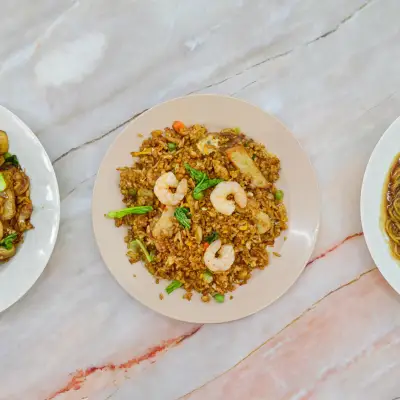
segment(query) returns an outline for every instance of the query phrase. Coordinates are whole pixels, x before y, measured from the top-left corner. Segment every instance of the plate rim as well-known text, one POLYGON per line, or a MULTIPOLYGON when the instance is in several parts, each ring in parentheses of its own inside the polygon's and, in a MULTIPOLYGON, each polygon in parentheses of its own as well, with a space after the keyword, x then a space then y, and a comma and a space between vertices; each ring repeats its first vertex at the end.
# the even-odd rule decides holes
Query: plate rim
POLYGON ((32 288, 42 275, 49 262, 54 250, 57 240, 59 232, 61 217, 61 202, 59 186, 57 176, 55 172, 53 164, 45 148, 37 136, 33 131, 22 119, 9 109, 3 105, 0 104, 0 109, 18 124, 19 124, 24 131, 29 135, 33 142, 41 148, 44 156, 50 167, 50 171, 54 179, 56 215, 54 240, 43 263, 43 266, 41 270, 25 291, 5 307, 0 309, 0 314, 9 309, 24 298, 26 295, 32 288))
POLYGON ((289 128, 275 116, 267 112, 260 107, 245 100, 226 95, 209 93, 205 94, 192 94, 173 98, 161 103, 156 104, 145 111, 129 122, 113 141, 109 146, 103 157, 97 172, 92 195, 92 225, 97 247, 100 253, 102 260, 113 279, 117 282, 128 295, 152 311, 178 321, 193 323, 210 324, 231 322, 251 316, 276 302, 280 298, 289 291, 292 286, 296 283, 306 267, 313 253, 318 237, 321 221, 321 194, 320 187, 316 171, 308 155, 297 138, 293 134, 289 128), (170 313, 156 309, 143 300, 126 289, 116 276, 115 276, 105 260, 104 256, 97 237, 98 233, 95 226, 96 215, 95 217, 94 203, 99 182, 99 176, 104 162, 111 152, 115 144, 122 135, 137 121, 156 109, 170 103, 192 97, 208 97, 228 99, 240 103, 258 110, 272 119, 286 131, 296 143, 299 149, 303 154, 310 172, 311 173, 309 179, 313 181, 317 195, 317 212, 315 226, 312 232, 312 240, 310 244, 304 264, 294 278, 290 285, 270 302, 266 305, 261 305, 245 315, 240 315, 234 318, 227 318, 216 321, 212 319, 208 320, 204 319, 200 320, 197 318, 182 318, 170 313))
MULTIPOLYGON (((400 295, 400 283, 396 283, 391 276, 390 270, 392 270, 392 266, 385 266, 386 264, 379 252, 375 243, 372 238, 373 232, 369 225, 366 208, 366 195, 369 179, 375 158, 386 139, 392 129, 399 125, 398 130, 400 130, 400 115, 387 127, 373 149, 367 163, 364 173, 361 187, 360 202, 360 215, 362 228, 367 247, 375 265, 390 286, 400 295)), ((378 229, 383 239, 386 235, 379 226, 378 229)), ((383 186, 379 190, 379 195, 382 199, 383 186)), ((388 245, 387 243, 386 250, 391 257, 388 245)), ((389 172, 389 168, 386 172, 386 174, 389 172)), ((389 161, 392 163, 393 159, 389 161)), ((397 262, 392 258, 395 263, 397 262)), ((400 152, 400 147, 398 152, 400 152)), ((384 178, 386 181, 386 176, 384 178)), ((381 211, 379 211, 380 216, 381 211)))

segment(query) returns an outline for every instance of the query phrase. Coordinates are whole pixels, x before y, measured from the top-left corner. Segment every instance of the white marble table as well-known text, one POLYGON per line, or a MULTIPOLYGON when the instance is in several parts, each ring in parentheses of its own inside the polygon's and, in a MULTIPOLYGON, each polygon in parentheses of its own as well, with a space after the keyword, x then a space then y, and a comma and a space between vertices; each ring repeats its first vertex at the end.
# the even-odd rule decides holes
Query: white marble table
POLYGON ((37 134, 52 159, 60 184, 62 209, 59 239, 51 260, 42 277, 23 299, 0 316, 0 399, 17 400, 195 399, 390 400, 400 396, 400 298, 385 282, 371 260, 362 235, 359 214, 359 195, 363 172, 372 149, 388 125, 400 114, 400 0, 221 0, 215 1, 143 0, 35 0, 2 0, 0 8, 0 103, 19 115, 37 134), (323 200, 321 229, 312 262, 289 292, 273 305, 251 317, 230 324, 199 326, 177 322, 153 313, 128 296, 113 279, 100 259, 91 228, 91 196, 95 175, 105 151, 124 126, 138 114, 161 101, 192 93, 223 93, 244 99, 277 116, 291 129, 309 155, 317 171, 323 200))

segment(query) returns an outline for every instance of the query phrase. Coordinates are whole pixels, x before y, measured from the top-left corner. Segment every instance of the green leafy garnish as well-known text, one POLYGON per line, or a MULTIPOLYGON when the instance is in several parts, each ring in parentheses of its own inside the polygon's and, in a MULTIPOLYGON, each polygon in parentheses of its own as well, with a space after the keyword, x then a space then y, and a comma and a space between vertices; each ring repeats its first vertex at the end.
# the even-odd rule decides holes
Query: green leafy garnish
POLYGON ((174 143, 171 142, 167 143, 168 150, 171 152, 175 151, 177 147, 178 146, 174 143))
POLYGON ((225 296, 221 294, 216 294, 212 297, 214 297, 215 301, 219 303, 223 303, 225 299, 225 296))
POLYGON ((189 164, 185 163, 184 165, 186 170, 187 170, 191 177, 195 180, 196 184, 198 184, 204 180, 208 180, 208 178, 207 174, 201 171, 195 169, 190 166, 189 164))
POLYGON ((275 198, 277 201, 281 201, 282 200, 284 196, 284 192, 281 190, 277 190, 275 193, 275 198))
POLYGON ((155 255, 148 252, 148 251, 143 242, 139 239, 136 239, 131 242, 130 241, 129 247, 131 250, 136 251, 139 249, 142 251, 147 261, 150 262, 154 261, 155 255))
POLYGON ((218 232, 215 231, 210 234, 210 235, 205 238, 205 241, 210 244, 215 241, 219 238, 219 236, 218 232))
POLYGON ((223 181, 223 179, 216 178, 218 179, 206 179, 199 183, 194 189, 193 193, 193 197, 197 200, 199 200, 200 193, 207 189, 215 186, 219 183, 223 181))
POLYGON ((240 134, 241 130, 239 127, 235 127, 233 130, 236 132, 234 133, 240 134))
POLYGON ((20 165, 17 156, 12 154, 8 152, 4 154, 4 156, 5 162, 10 163, 13 165, 18 167, 20 165))
POLYGON ((174 213, 174 215, 175 217, 182 226, 187 229, 190 229, 191 225, 190 218, 190 211, 188 208, 182 207, 177 207, 174 213))
POLYGON ((223 181, 223 179, 209 179, 208 175, 201 171, 192 168, 189 164, 185 163, 184 165, 186 170, 189 172, 190 176, 194 179, 196 183, 196 187, 194 188, 193 195, 194 200, 201 200, 204 196, 203 191, 214 186, 223 181))
POLYGON ((203 274, 203 278, 207 283, 211 283, 213 280, 213 276, 209 271, 205 271, 203 274))
POLYGON ((172 293, 173 291, 177 289, 183 285, 184 284, 176 280, 173 280, 166 288, 165 290, 167 293, 168 294, 172 293))
POLYGON ((105 215, 109 218, 121 218, 127 215, 132 214, 140 215, 145 214, 153 210, 153 206, 134 206, 136 207, 132 207, 119 210, 115 211, 111 211, 107 214, 105 215))
POLYGON ((4 247, 8 250, 12 249, 13 243, 18 236, 17 233, 14 233, 7 236, 3 239, 0 242, 0 246, 4 247))
POLYGON ((252 156, 252 160, 255 160, 257 156, 255 155, 257 154, 253 154, 252 156))

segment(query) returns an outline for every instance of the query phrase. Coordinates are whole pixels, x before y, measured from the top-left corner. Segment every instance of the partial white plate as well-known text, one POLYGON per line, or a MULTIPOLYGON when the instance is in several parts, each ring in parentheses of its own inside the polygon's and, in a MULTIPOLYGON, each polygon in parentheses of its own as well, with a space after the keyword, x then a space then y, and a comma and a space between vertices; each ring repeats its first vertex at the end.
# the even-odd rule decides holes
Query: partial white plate
POLYGON ((36 228, 25 233, 25 238, 17 253, 8 263, 0 264, 0 312, 8 308, 22 297, 33 285, 39 277, 47 264, 54 247, 58 232, 60 217, 60 200, 58 186, 55 173, 50 160, 46 152, 36 136, 18 117, 4 107, 0 106, 0 130, 6 131, 9 138, 10 152, 17 155, 22 167, 26 170, 31 182, 31 197, 34 208, 31 221, 36 228))
POLYGON ((319 225, 320 207, 320 198, 316 176, 307 156, 289 130, 276 119, 259 108, 240 100, 228 97, 215 95, 195 95, 169 101, 153 108, 132 121, 111 146, 102 163, 97 178, 94 191, 92 211, 95 236, 103 259, 112 274, 124 289, 142 303, 160 313, 179 320, 201 323, 225 322, 245 317, 269 305, 287 291, 296 280, 304 268, 313 250, 319 225), (198 294, 193 295, 191 302, 182 299, 183 290, 179 289, 161 301, 159 295, 169 283, 164 280, 157 285, 152 275, 141 265, 131 265, 126 256, 126 245, 123 241, 127 231, 123 228, 117 229, 113 221, 105 218, 104 214, 111 210, 124 207, 119 189, 119 174, 115 168, 133 164, 130 152, 138 149, 143 139, 137 136, 141 133, 147 136, 153 130, 170 126, 174 120, 180 120, 189 125, 196 123, 203 124, 212 131, 218 131, 227 127, 239 127, 249 136, 262 143, 281 159, 281 177, 277 185, 285 191, 284 202, 288 210, 289 228, 282 236, 286 236, 287 240, 279 244, 282 257, 271 257, 271 262, 265 270, 255 272, 248 284, 242 286, 233 293, 234 299, 221 304, 215 302, 203 303, 198 294))
POLYGON ((388 242, 388 237, 385 231, 381 228, 380 221, 382 209, 382 201, 385 182, 392 163, 395 157, 400 151, 400 117, 386 130, 373 151, 365 171, 361 193, 361 217, 362 225, 366 242, 372 257, 379 270, 391 286, 400 294, 400 264, 391 255, 388 242))

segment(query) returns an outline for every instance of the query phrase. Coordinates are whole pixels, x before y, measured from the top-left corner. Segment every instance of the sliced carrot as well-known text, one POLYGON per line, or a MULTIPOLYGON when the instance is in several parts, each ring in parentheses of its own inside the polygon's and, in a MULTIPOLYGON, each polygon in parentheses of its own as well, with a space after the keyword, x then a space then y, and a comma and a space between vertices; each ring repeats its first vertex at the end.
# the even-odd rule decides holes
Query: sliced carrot
POLYGON ((182 123, 184 122, 178 121, 174 121, 172 126, 174 130, 178 133, 182 133, 181 132, 185 127, 186 126, 182 123))
POLYGON ((205 251, 210 245, 210 244, 206 242, 207 243, 203 243, 203 247, 205 251))

